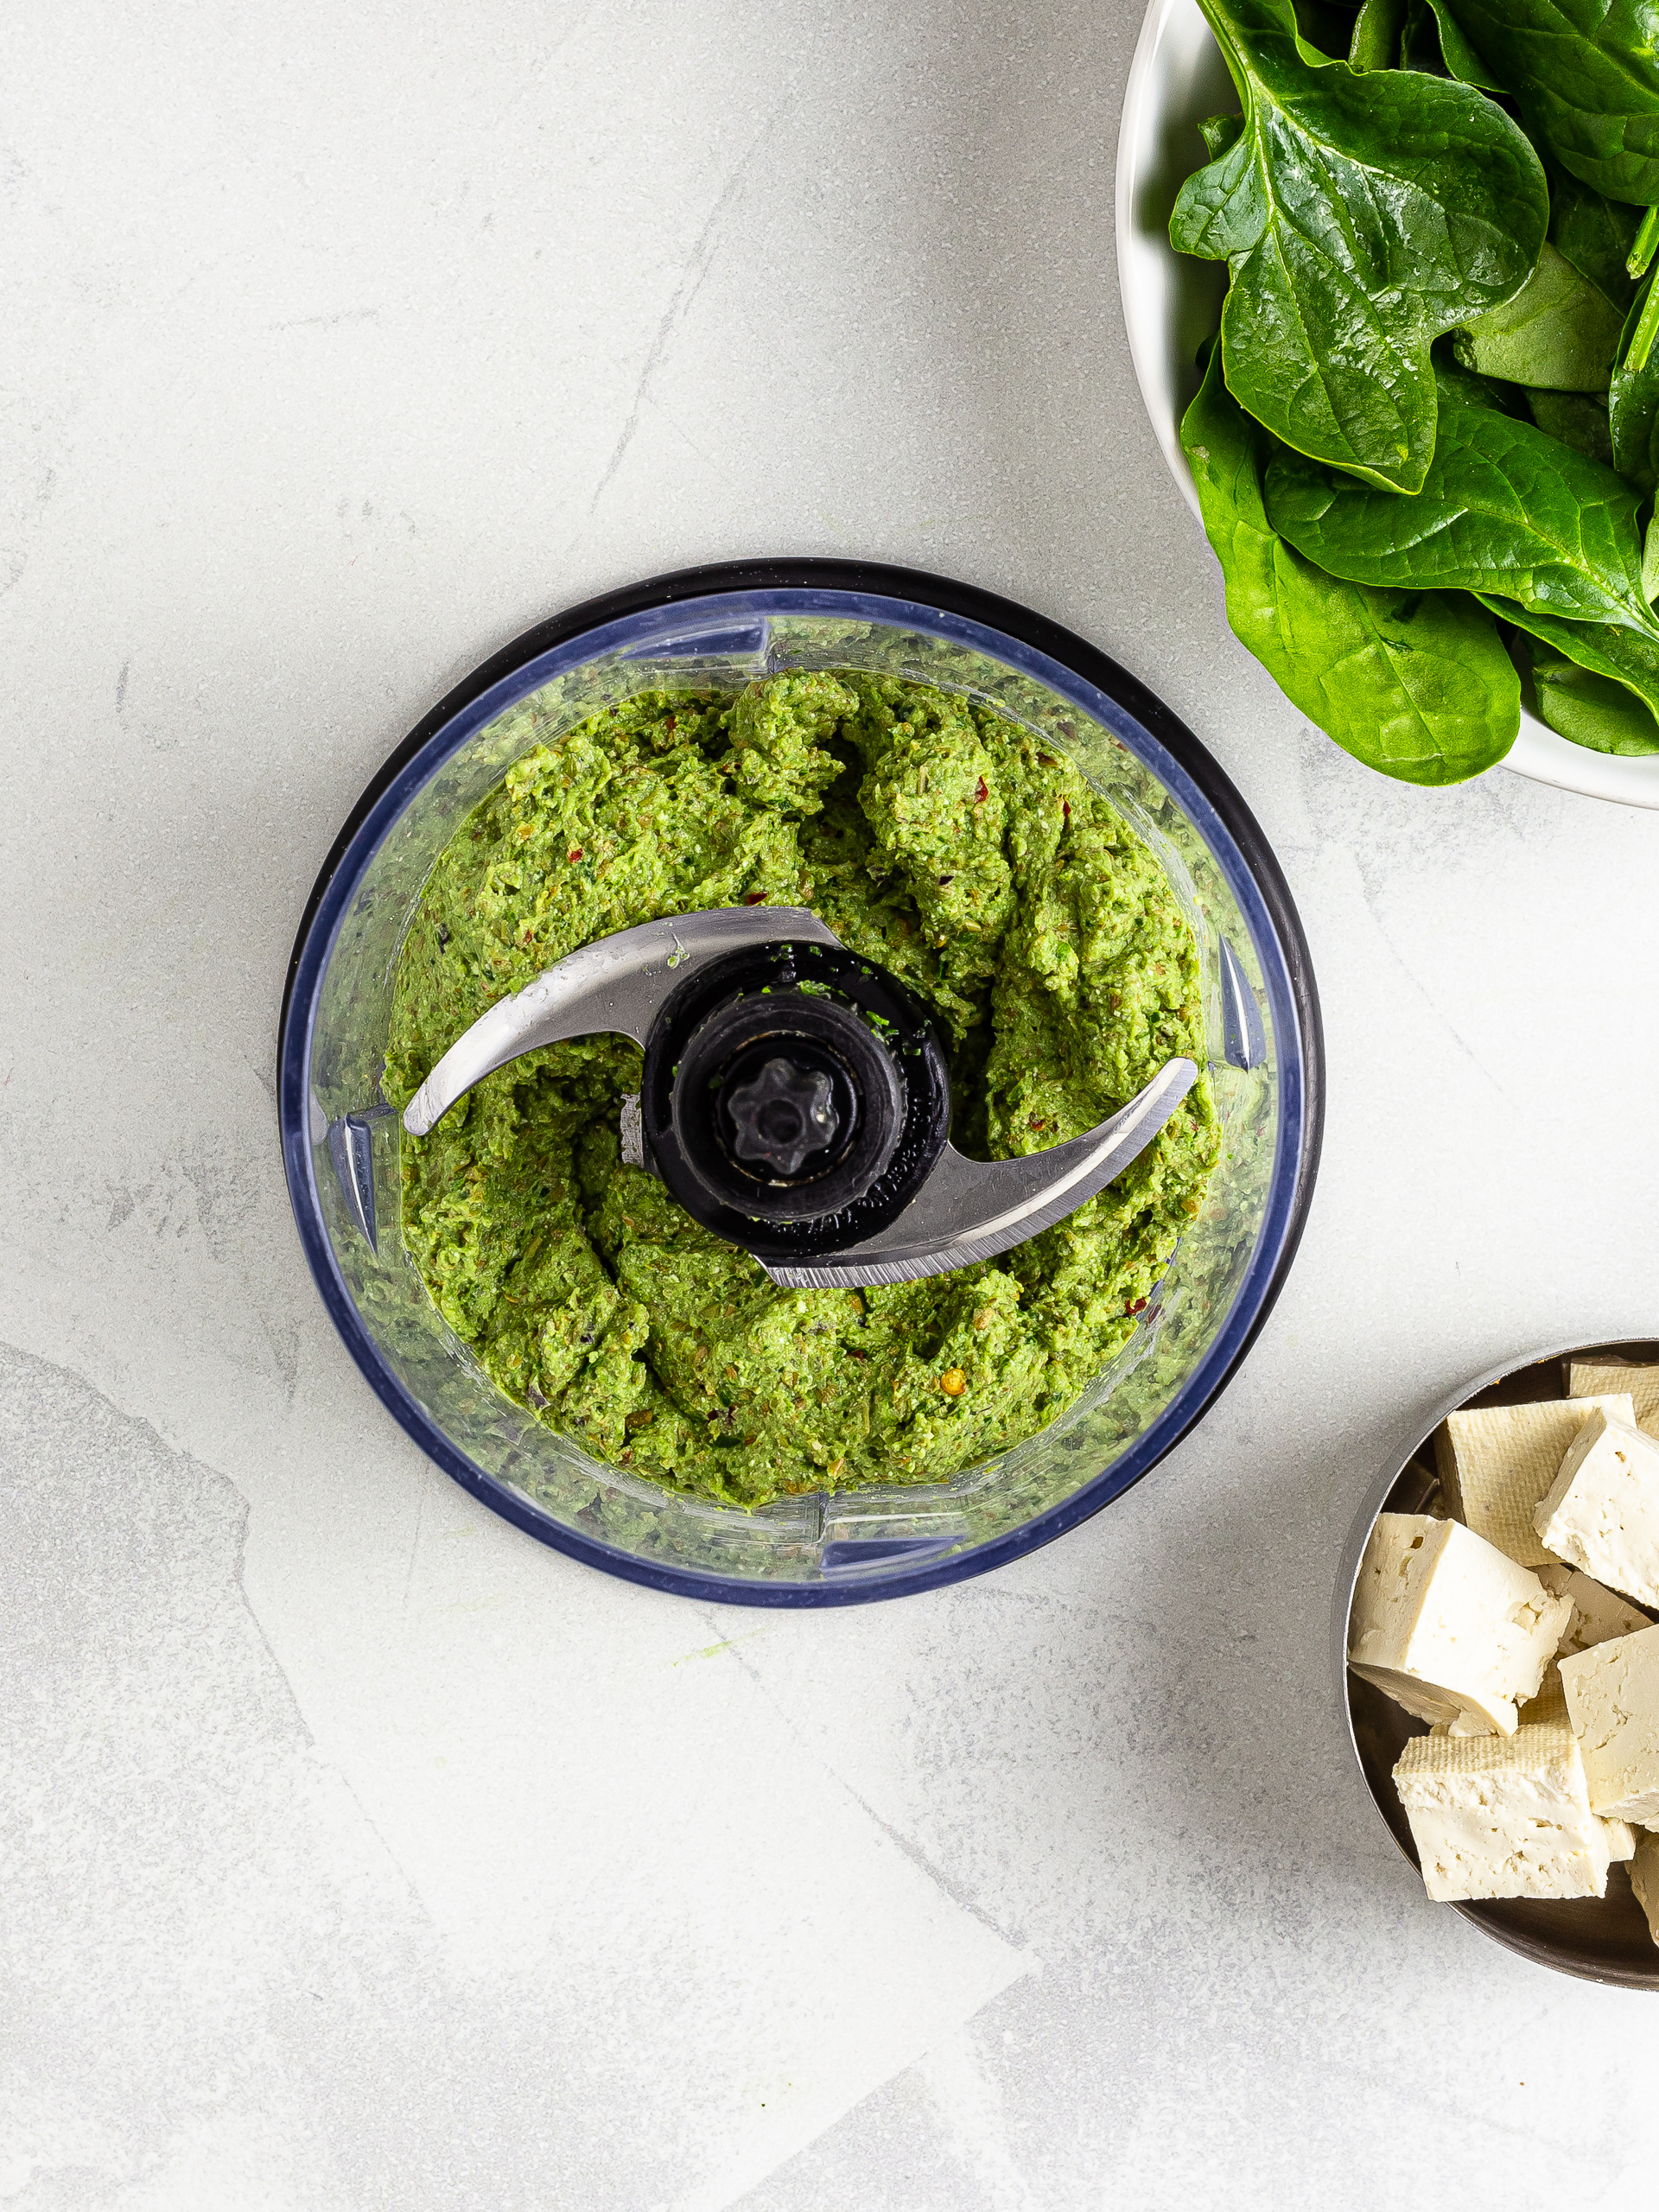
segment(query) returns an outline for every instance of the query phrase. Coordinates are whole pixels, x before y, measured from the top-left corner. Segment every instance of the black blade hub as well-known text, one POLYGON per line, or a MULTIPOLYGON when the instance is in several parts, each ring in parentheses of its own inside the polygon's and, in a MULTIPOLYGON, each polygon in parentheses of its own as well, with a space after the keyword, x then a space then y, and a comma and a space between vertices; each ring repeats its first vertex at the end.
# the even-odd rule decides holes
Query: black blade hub
MULTIPOLYGON (((753 1076, 735 1065, 728 1071, 716 1100, 716 1125, 736 1160, 753 1173, 762 1166, 783 1184, 797 1179, 807 1160, 826 1157, 843 1124, 833 1099, 836 1084, 830 1070, 805 1065, 806 1054, 798 1052, 795 1058, 776 1055, 765 1058, 753 1076)), ((743 1058, 750 1060, 766 1047, 752 1046, 743 1058)))
POLYGON ((950 1098, 943 1057, 925 1010, 887 972, 842 949, 785 941, 734 952, 694 975, 663 1010, 647 1046, 640 1098, 645 1134, 662 1179, 696 1220, 762 1257, 780 1259, 842 1249, 876 1232, 906 1206, 938 1160, 948 1134, 950 1098))

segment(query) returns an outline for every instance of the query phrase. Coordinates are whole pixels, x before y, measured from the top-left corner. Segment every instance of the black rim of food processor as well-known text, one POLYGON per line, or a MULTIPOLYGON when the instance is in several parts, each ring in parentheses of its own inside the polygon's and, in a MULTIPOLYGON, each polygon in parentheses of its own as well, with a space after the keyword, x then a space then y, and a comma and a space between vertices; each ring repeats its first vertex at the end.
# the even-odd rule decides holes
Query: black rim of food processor
POLYGON ((1323 1022, 1306 938, 1278 861, 1240 792, 1204 746, 1160 699, 1106 654, 1061 625, 993 593, 925 572, 868 562, 780 557, 702 565, 633 583, 546 618, 501 649, 441 699, 385 761, 349 814, 321 868, 301 919, 285 980, 278 1029, 279 1117, 296 1224, 317 1287, 349 1351, 383 1403, 427 1455, 493 1510, 549 1546, 626 1579, 678 1594, 760 1606, 839 1605, 906 1594, 973 1577, 1039 1548, 1094 1515, 1142 1478, 1198 1425, 1238 1371, 1274 1307, 1299 1249, 1314 1188, 1322 1142, 1325 1086, 1323 1022), (970 621, 1043 654, 1111 698, 1161 745, 1202 792, 1239 849, 1279 940, 1291 989, 1302 1064, 1302 1131, 1295 1180, 1278 1261, 1238 1344, 1178 1431, 1119 1487, 1099 1492, 1099 1474, 1047 1514, 977 1547, 852 1580, 772 1585, 660 1566, 550 1520, 528 1499, 480 1471, 415 1408, 385 1371, 307 1218, 304 1163, 310 1108, 287 1050, 295 985, 318 912, 365 821, 390 785, 440 730, 494 685, 556 646, 627 616, 734 592, 802 590, 865 594, 909 602, 970 621))

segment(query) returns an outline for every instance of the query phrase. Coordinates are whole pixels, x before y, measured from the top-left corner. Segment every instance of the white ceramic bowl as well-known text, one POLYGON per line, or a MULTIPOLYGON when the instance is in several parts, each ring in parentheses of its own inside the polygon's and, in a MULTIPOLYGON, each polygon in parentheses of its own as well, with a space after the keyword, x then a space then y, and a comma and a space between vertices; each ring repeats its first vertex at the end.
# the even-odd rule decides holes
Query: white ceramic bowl
MULTIPOLYGON (((1175 254, 1168 241, 1167 223, 1179 185, 1205 156, 1196 123, 1208 115, 1236 111, 1238 103, 1225 66, 1195 0, 1151 0, 1129 76, 1120 131, 1117 172, 1116 243, 1120 289, 1131 354, 1145 404, 1172 473, 1197 518, 1198 495, 1179 440, 1179 418, 1198 384, 1194 355, 1217 326, 1224 284, 1224 267, 1175 254)), ((1571 744, 1523 711, 1517 738, 1503 766, 1529 778, 1588 796, 1659 810, 1659 756, 1634 759, 1600 754, 1571 744)))

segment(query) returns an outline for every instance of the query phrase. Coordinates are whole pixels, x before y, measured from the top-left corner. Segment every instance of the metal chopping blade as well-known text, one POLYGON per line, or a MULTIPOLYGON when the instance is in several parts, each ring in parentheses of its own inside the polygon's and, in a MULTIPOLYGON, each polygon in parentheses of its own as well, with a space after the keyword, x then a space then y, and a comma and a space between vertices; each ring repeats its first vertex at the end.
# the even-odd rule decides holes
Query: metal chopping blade
MULTIPOLYGON (((754 1187, 769 1216, 749 1218, 729 1205, 702 1210, 683 1178, 700 1174, 696 1156, 653 1160, 636 1098, 624 1104, 624 1157, 651 1168, 731 1240, 749 1247, 773 1281, 789 1287, 855 1287, 925 1278, 998 1255, 1067 1217, 1112 1181, 1159 1134, 1199 1075, 1192 1059, 1173 1058, 1121 1111, 1080 1137, 1030 1155, 989 1163, 970 1160, 944 1140, 941 1122, 921 1185, 869 1233, 851 1208, 825 1215, 815 1201, 810 1175, 795 1189, 783 1178, 754 1187), (793 1231, 804 1249, 782 1251, 779 1238, 793 1231)), ((677 915, 599 939, 562 961, 484 1014, 431 1069, 402 1118, 410 1134, 422 1137, 480 1080, 526 1052, 597 1032, 622 1033, 648 1049, 665 1014, 696 976, 741 953, 772 947, 825 948, 848 961, 839 939, 808 909, 753 906, 677 915)), ((821 1077, 748 1085, 733 1095, 764 1100, 786 1116, 793 1096, 817 1096, 821 1077)), ((771 988, 748 1001, 767 1011, 773 1050, 790 1051, 788 1033, 779 1038, 771 988)), ((794 1163, 805 1155, 786 1131, 769 1152, 772 1160, 794 1163)), ((715 1122, 704 1109, 701 1144, 712 1151, 715 1122)), ((858 1029, 859 1049, 868 1058, 868 1025, 858 1029)), ((865 976, 880 977, 873 963, 855 963, 865 976)), ((748 1065, 741 1052, 729 1064, 734 1071, 748 1065)), ((719 1166, 729 1189, 732 1161, 719 1166)))
POLYGON ((838 946, 840 940, 807 909, 753 906, 702 911, 644 924, 594 941, 563 959, 482 1015, 432 1068, 402 1117, 410 1134, 425 1136, 455 1102, 486 1076, 533 1049, 601 1032, 626 1034, 643 1048, 668 998, 700 967, 735 950, 786 938, 838 946))
POLYGON ((923 1189, 889 1228, 855 1246, 797 1265, 761 1260, 768 1274, 781 1286, 804 1287, 860 1287, 920 1279, 967 1266, 1005 1252, 1066 1217, 1116 1179, 1160 1132, 1198 1077, 1192 1059, 1174 1058, 1118 1114, 1077 1138, 1029 1155, 989 1163, 971 1160, 947 1144, 923 1189))

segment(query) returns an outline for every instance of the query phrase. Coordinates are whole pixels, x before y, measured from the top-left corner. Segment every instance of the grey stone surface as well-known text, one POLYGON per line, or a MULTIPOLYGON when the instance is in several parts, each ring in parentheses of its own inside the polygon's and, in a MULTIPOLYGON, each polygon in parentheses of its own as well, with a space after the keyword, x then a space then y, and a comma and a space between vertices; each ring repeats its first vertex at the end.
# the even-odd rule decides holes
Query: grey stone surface
POLYGON ((1224 632, 1217 575, 1144 423, 1119 323, 1111 257, 1114 134, 1138 8, 487 0, 476 8, 69 0, 4 25, 7 469, 0 492, 3 1249, 1 1284, 0 2203, 35 2212, 365 2212, 378 2207, 781 2212, 1323 2204, 1409 2211, 1651 2196, 1659 2003, 1542 1974, 1424 1900, 1347 1770, 1325 1664, 1330 1581, 1353 1506, 1412 1413, 1522 1347, 1659 1329, 1652 1179, 1659 1054, 1645 1005, 1659 943, 1659 823, 1497 775, 1452 793, 1382 784, 1312 733, 1224 632), (512 1534, 426 1465, 369 1396, 315 1300, 289 1222, 270 1102, 276 1015, 294 925, 336 827, 378 760, 459 675, 540 613, 653 569, 760 550, 861 554, 936 568, 1013 594, 1092 636, 1165 696, 1236 776, 1281 853, 1314 945, 1332 1055, 1327 1158, 1301 1261, 1246 1370, 1197 1434, 1111 1511, 1020 1567, 933 1598, 809 1618, 703 1610, 599 1578, 512 1534))

